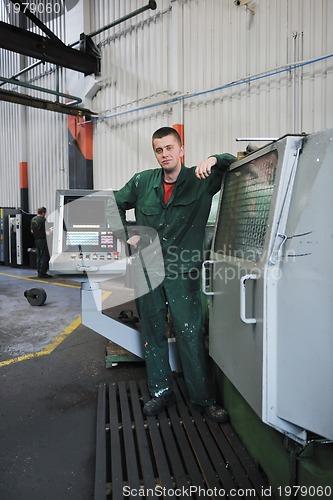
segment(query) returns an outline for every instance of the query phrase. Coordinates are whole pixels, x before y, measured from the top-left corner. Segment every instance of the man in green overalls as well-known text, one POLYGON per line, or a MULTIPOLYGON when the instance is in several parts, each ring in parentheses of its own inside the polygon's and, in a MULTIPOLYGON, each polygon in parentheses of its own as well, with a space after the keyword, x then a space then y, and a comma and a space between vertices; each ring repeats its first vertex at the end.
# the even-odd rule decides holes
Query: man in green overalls
POLYGON ((174 400, 173 391, 173 379, 169 363, 168 344, 165 325, 168 310, 171 317, 185 380, 191 401, 202 409, 206 417, 221 423, 228 421, 228 413, 216 403, 211 379, 208 354, 204 345, 204 321, 200 285, 200 273, 203 256, 203 246, 206 224, 209 214, 213 195, 220 189, 223 174, 235 159, 231 154, 215 155, 200 163, 197 167, 187 168, 181 161, 184 151, 179 134, 174 128, 164 127, 153 133, 152 143, 155 156, 161 168, 148 170, 136 174, 114 195, 116 204, 110 204, 108 216, 111 228, 118 229, 115 234, 126 240, 131 247, 140 253, 143 242, 142 234, 133 234, 126 222, 126 211, 135 208, 136 225, 152 228, 157 232, 164 263, 164 279, 158 286, 143 294, 137 294, 137 305, 140 318, 148 380, 148 386, 152 399, 146 403, 143 410, 146 415, 156 415, 174 400), (121 231, 119 225, 119 214, 123 227, 121 231))

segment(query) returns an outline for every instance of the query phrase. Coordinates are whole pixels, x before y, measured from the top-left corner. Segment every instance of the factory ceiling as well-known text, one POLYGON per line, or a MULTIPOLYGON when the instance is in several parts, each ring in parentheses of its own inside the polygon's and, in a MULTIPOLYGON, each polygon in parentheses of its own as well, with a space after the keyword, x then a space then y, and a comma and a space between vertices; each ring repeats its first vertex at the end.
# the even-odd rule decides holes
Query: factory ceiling
POLYGON ((30 69, 42 63, 50 63, 58 67, 63 67, 89 75, 93 74, 98 75, 100 71, 101 56, 100 51, 93 41, 92 37, 120 23, 149 9, 155 10, 157 6, 155 0, 149 0, 148 4, 101 28, 87 35, 82 33, 78 41, 69 46, 64 44, 29 8, 27 3, 20 0, 9 0, 15 7, 20 6, 19 14, 20 26, 17 26, 17 20, 11 24, 0 21, 0 48, 14 52, 38 60, 35 64, 24 69, 10 78, 0 76, 0 100, 72 115, 87 116, 95 114, 91 111, 77 106, 82 99, 72 96, 68 96, 54 90, 37 87, 24 81, 18 80, 18 77, 30 69), (21 93, 11 90, 5 90, 1 88, 4 84, 12 84, 16 88, 22 86, 27 89, 45 92, 56 96, 56 102, 31 96, 26 93, 21 93), (45 36, 33 32, 25 28, 29 23, 36 26, 43 32, 45 36), (65 101, 61 104, 60 99, 65 101), (78 49, 74 47, 78 45, 78 49))
MULTIPOLYGON (((88 35, 82 34, 79 41, 75 45, 80 44, 78 49, 66 45, 35 15, 29 9, 21 0, 10 0, 16 7, 20 5, 20 20, 22 25, 27 25, 29 21, 35 25, 43 32, 44 36, 18 26, 0 21, 0 48, 34 58, 37 62, 34 67, 41 63, 49 63, 86 74, 100 74, 100 52, 88 35)), ((42 88, 40 89, 33 85, 29 85, 26 81, 17 80, 19 76, 25 72, 24 70, 8 79, 0 77, 0 100, 11 102, 37 108, 78 116, 95 114, 87 109, 81 108, 74 104, 82 101, 78 98, 70 99, 70 105, 64 101, 65 96, 59 92, 42 88), (16 87, 22 86, 28 89, 32 89, 56 95, 56 102, 31 96, 27 94, 1 88, 6 83, 12 84, 16 87)))

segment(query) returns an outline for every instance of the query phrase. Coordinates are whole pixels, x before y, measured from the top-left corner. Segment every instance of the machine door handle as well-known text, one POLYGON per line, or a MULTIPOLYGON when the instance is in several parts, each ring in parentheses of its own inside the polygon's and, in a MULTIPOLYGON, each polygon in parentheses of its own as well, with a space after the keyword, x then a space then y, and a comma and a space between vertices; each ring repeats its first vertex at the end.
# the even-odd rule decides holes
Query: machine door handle
POLYGON ((249 280, 255 280, 258 278, 257 275, 251 274, 245 274, 240 280, 240 317, 243 322, 247 324, 255 324, 257 319, 253 318, 247 318, 246 315, 246 281, 249 280))
POLYGON ((211 274, 210 272, 211 268, 215 261, 211 260, 205 260, 202 264, 202 291, 206 296, 210 296, 214 295, 215 292, 211 290, 212 284, 211 274))
POLYGON ((280 258, 281 250, 287 239, 287 236, 283 234, 279 233, 277 233, 272 251, 269 259, 269 263, 273 265, 277 264, 280 258))

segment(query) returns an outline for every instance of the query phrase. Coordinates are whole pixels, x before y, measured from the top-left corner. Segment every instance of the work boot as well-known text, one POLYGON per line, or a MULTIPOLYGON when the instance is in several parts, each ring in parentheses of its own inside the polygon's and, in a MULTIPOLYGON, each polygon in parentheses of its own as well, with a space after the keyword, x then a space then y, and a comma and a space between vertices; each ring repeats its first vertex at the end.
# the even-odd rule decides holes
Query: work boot
POLYGON ((163 412, 164 408, 170 405, 174 402, 174 396, 173 392, 168 394, 159 396, 160 397, 154 397, 145 404, 143 409, 143 413, 147 416, 153 416, 159 414, 162 410, 163 412))
POLYGON ((229 416, 227 411, 225 410, 220 406, 215 403, 211 405, 204 408, 204 413, 203 411, 204 416, 213 421, 219 423, 223 424, 229 422, 229 416))
POLYGON ((52 276, 48 274, 38 274, 38 277, 42 279, 48 279, 52 278, 52 276))

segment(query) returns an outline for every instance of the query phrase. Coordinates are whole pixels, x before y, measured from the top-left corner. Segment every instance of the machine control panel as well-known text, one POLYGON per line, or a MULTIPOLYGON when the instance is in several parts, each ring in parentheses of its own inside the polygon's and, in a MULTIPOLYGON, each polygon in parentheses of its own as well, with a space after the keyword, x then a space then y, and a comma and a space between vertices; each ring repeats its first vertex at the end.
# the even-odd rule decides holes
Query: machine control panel
POLYGON ((126 270, 127 259, 124 244, 115 237, 107 221, 107 202, 113 194, 112 191, 70 190, 58 190, 56 202, 57 209, 54 213, 54 227, 50 267, 51 271, 62 274, 86 274, 90 272, 96 274, 124 274, 126 270))

